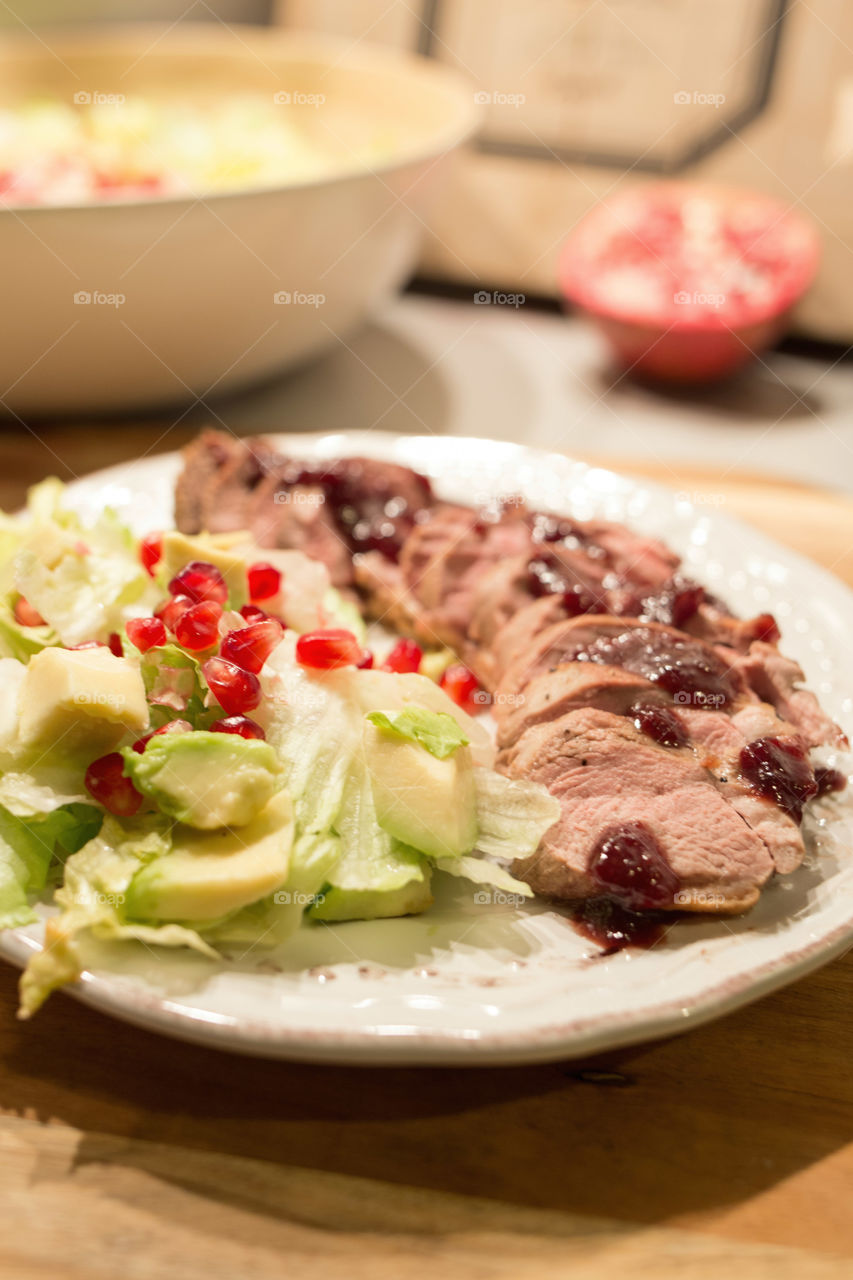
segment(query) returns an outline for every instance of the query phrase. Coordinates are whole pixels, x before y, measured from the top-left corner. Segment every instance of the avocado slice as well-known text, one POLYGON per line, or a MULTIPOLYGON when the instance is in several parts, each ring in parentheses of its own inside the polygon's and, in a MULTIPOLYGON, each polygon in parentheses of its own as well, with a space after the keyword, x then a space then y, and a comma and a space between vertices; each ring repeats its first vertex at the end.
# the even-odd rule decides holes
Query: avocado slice
POLYGON ((125 896, 125 912, 130 919, 151 919, 183 922, 213 920, 238 910, 277 890, 287 879, 294 831, 292 807, 289 795, 282 791, 273 797, 255 818, 237 831, 221 830, 213 833, 176 827, 172 852, 145 864, 132 878, 125 896))
POLYGON ((245 825, 266 805, 278 788, 282 768, 273 747, 260 739, 245 739, 237 735, 198 730, 192 732, 154 736, 141 754, 124 747, 125 770, 140 791, 151 798, 163 812, 190 826, 204 830, 245 825))
POLYGON ((309 918, 317 921, 338 922, 396 917, 420 913, 432 905, 433 899, 430 889, 430 869, 425 868, 423 878, 411 881, 393 890, 348 888, 336 885, 328 885, 308 912, 309 918))
POLYGON ((177 531, 168 531, 163 538, 163 552, 157 578, 162 577, 164 585, 190 562, 197 560, 213 564, 220 572, 227 585, 230 607, 237 610, 249 601, 246 557, 234 548, 246 543, 249 535, 245 532, 233 534, 188 536, 177 531))
POLYGON ((457 857, 469 852, 475 845, 478 833, 473 760, 468 746, 461 746, 443 759, 437 758, 418 742, 407 741, 370 722, 365 722, 364 745, 377 819, 382 828, 401 842, 433 858, 457 857))

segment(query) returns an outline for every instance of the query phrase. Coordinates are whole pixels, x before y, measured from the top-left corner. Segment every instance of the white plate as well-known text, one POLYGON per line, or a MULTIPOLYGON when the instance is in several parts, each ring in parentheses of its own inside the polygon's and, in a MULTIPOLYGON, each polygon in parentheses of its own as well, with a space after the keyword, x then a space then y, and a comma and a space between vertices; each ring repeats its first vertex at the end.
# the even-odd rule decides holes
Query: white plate
MULTIPOLYGON (((544 906, 479 905, 471 891, 449 885, 427 915, 400 920, 307 927, 277 952, 252 951, 216 964, 200 957, 124 944, 91 945, 82 981, 70 989, 83 1001, 133 1023, 211 1046, 270 1057, 359 1063, 456 1064, 509 1063, 573 1057, 693 1027, 789 982, 844 951, 853 941, 853 811, 833 800, 814 824, 809 864, 792 876, 774 880, 754 910, 742 919, 677 922, 655 948, 601 957, 558 913, 544 906)), ((521 492, 530 503, 584 517, 601 514, 663 537, 684 555, 687 569, 743 613, 772 610, 781 621, 786 649, 802 662, 812 687, 847 729, 853 706, 846 682, 853 622, 853 595, 832 576, 758 533, 706 507, 696 510, 681 496, 561 457, 488 440, 344 435, 280 437, 281 448, 311 458, 359 452, 406 463, 431 475, 441 496, 467 502, 521 492)), ((84 514, 111 503, 140 531, 170 524, 177 457, 146 459, 96 474, 71 486, 72 501, 84 514)), ((0 935, 0 954, 20 965, 40 943, 41 925, 0 935)))

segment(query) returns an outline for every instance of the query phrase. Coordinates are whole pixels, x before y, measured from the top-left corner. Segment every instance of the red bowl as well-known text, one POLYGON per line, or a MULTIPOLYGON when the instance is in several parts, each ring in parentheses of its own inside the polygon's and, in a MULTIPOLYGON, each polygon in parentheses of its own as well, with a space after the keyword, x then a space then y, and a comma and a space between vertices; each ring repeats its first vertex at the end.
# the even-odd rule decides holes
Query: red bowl
POLYGON ((620 364, 639 378, 683 383, 705 382, 731 374, 770 346, 785 331, 790 311, 812 283, 819 263, 820 242, 812 223, 772 198, 753 192, 674 182, 636 188, 604 200, 583 219, 564 244, 559 267, 560 288, 568 301, 591 317, 608 340, 620 364))

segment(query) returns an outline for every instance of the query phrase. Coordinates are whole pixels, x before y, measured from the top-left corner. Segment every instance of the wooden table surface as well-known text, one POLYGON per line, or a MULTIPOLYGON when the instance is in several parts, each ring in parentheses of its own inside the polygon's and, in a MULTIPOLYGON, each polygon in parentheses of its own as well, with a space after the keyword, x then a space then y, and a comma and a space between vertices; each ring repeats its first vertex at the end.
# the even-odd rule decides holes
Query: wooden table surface
MULTIPOLYGON (((369 1280, 603 1277, 755 1277, 796 1280, 853 1275, 853 958, 849 953, 820 972, 757 1004, 676 1039, 575 1062, 516 1069, 372 1070, 265 1063, 186 1046, 123 1026, 58 994, 29 1025, 14 1020, 16 974, 0 965, 0 1274, 13 1280, 151 1278, 258 1280, 292 1274, 311 1280, 369 1280)), ((742 477, 680 471, 656 477, 744 516, 853 581, 853 504, 843 497, 742 477)), ((11 431, 0 438, 0 505, 15 506, 27 484, 51 469, 69 475, 140 452, 156 440, 156 427, 99 427, 11 431)))

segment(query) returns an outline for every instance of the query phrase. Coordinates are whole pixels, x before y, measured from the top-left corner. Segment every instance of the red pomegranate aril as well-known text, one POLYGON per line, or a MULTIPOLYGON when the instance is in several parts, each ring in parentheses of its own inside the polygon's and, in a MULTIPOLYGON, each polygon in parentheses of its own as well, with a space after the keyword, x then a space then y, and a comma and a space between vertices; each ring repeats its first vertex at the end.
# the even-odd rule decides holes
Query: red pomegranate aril
POLYGON ((265 733, 263 729, 258 723, 246 716, 235 715, 215 721, 210 727, 210 731, 238 735, 247 739, 265 739, 265 733))
POLYGON ((163 538, 161 532, 147 534, 141 539, 139 553, 141 562, 147 573, 153 577, 158 564, 162 558, 163 550, 163 538))
POLYGON ((482 710, 489 700, 488 695, 481 689, 477 680, 473 673, 461 663, 454 663, 447 667, 440 677, 439 684, 458 706, 470 714, 482 710))
POLYGON ((167 638, 166 628, 162 620, 157 617, 143 617, 129 620, 126 625, 126 632, 129 640, 140 652, 145 653, 151 648, 165 645, 167 638))
POLYGON ((212 657, 203 666, 204 676, 213 695, 228 716, 245 714, 259 705, 262 695, 260 683, 254 674, 243 670, 235 664, 220 657, 212 657))
POLYGON ((115 632, 111 632, 108 637, 107 646, 115 657, 124 657, 123 645, 119 634, 115 632))
POLYGON ((269 655, 282 638, 283 631, 279 623, 272 619, 267 619, 230 632, 223 640, 220 649, 221 656, 244 670, 257 674, 262 668, 269 655))
POLYGON ((219 640, 219 624, 223 613, 221 605, 215 601, 205 601, 193 605, 180 615, 175 626, 175 636, 178 642, 183 648, 193 651, 201 651, 212 648, 219 640))
POLYGON ((257 562, 248 568, 248 583, 250 599, 254 601, 262 601, 277 596, 281 588, 282 575, 278 569, 266 562, 257 562))
POLYGON ((270 615, 256 605, 251 603, 243 605, 239 611, 240 615, 248 622, 252 623, 266 620, 270 615))
POLYGON ((14 616, 16 620, 20 625, 29 627, 45 625, 45 619, 28 602, 24 597, 20 597, 16 602, 14 606, 14 616))
POLYGON ((382 670, 398 673, 415 673, 419 672, 423 655, 422 648, 414 641, 406 637, 397 642, 382 664, 382 670))
POLYGON ((90 794, 109 812, 119 817, 130 816, 138 811, 143 798, 123 771, 124 762, 120 753, 113 752, 96 759, 88 768, 85 775, 85 785, 90 794))
POLYGON ((193 601, 189 596, 179 595, 166 601, 154 611, 154 617, 160 619, 168 631, 174 633, 177 622, 186 611, 193 606, 193 601))
POLYGON ((315 669, 333 669, 349 665, 357 665, 363 654, 362 647, 353 633, 345 629, 321 629, 305 633, 298 638, 296 645, 296 658, 302 665, 315 669))
POLYGON ((188 564, 169 582, 168 589, 172 596, 185 595, 195 602, 212 601, 225 605, 228 595, 227 586, 218 568, 209 562, 193 561, 188 564))
POLYGON ((159 728, 150 732, 137 740, 132 745, 132 749, 142 755, 148 742, 156 736, 167 735, 174 733, 184 733, 193 731, 193 726, 188 720, 176 719, 168 722, 159 728))
POLYGON ((360 660, 355 664, 358 669, 366 670, 374 668, 374 655, 370 650, 365 648, 362 652, 360 660))

